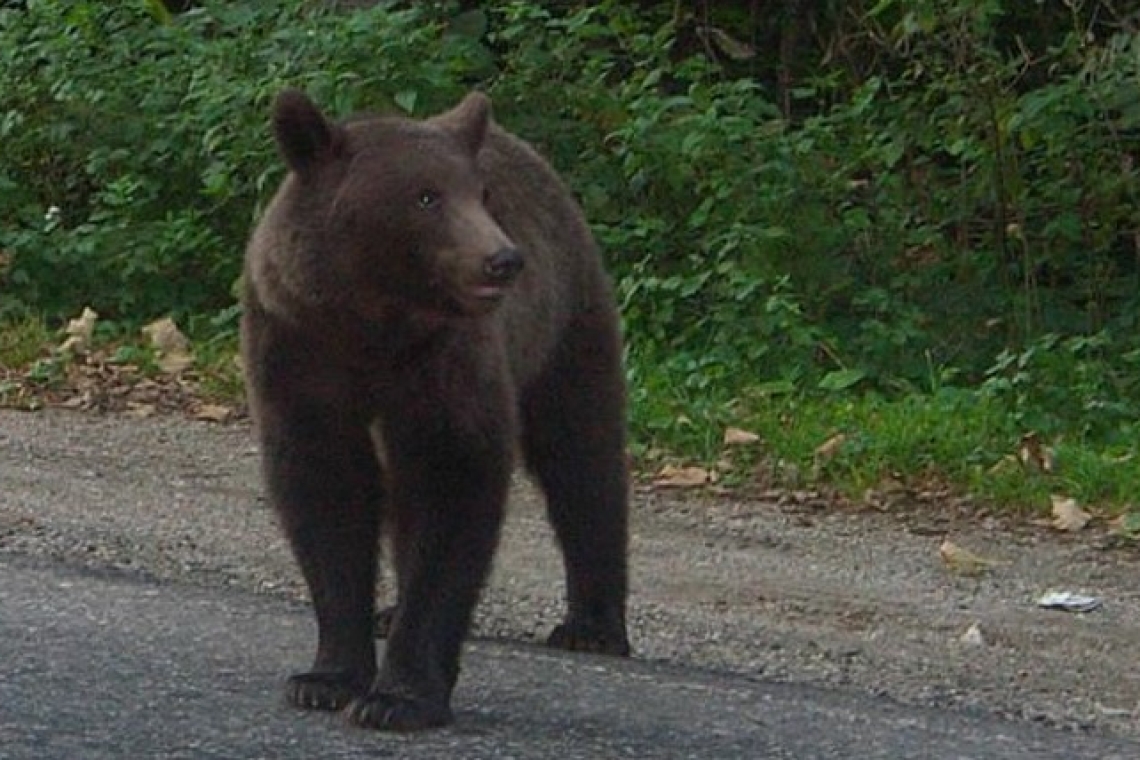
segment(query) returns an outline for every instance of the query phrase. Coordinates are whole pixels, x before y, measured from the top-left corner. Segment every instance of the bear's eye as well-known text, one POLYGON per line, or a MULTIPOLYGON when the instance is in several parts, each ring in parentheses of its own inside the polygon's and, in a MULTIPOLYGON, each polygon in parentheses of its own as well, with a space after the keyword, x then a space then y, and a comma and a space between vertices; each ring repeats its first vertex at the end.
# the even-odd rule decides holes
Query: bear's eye
POLYGON ((429 189, 421 190, 417 198, 417 205, 422 209, 430 209, 438 205, 440 199, 439 195, 436 191, 429 189))

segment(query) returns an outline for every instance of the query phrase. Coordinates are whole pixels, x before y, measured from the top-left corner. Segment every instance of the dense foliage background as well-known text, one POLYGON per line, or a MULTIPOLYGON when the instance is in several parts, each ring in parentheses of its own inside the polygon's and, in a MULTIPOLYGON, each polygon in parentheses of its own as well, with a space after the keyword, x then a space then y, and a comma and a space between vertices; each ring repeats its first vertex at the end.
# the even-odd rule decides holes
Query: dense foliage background
MULTIPOLYGON (((367 109, 430 115, 476 85, 492 92, 498 119, 540 146, 574 186, 608 254, 626 316, 637 440, 712 456, 725 424, 740 420, 777 429, 814 398, 874 418, 887 399, 932 398, 945 419, 984 411, 998 438, 1013 442, 1029 429, 1130 462, 1140 410, 1140 183, 1140 14, 1127 3, 1068 0, 876 0, 681 2, 203 2, 28 0, 0 11, 0 320, 34 314, 57 324, 89 304, 110 320, 132 325, 170 312, 202 333, 234 329, 233 289, 245 236, 281 172, 266 130, 268 103, 283 84, 303 87, 335 114, 367 109)), ((951 452, 986 468, 1008 451, 951 452)), ((867 457, 871 441, 850 454, 867 457)))

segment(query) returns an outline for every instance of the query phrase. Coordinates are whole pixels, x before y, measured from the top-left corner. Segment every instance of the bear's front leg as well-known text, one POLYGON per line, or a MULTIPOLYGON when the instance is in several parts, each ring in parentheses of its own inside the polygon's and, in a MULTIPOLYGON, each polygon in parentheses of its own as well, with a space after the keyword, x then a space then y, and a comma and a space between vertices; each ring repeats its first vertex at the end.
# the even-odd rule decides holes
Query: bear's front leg
POLYGON ((258 425, 262 438, 264 467, 270 497, 309 588, 318 624, 318 649, 310 671, 293 675, 287 682, 286 697, 291 704, 304 709, 339 710, 367 691, 377 672, 372 629, 380 510, 383 496, 381 473, 366 426, 352 423, 342 411, 296 401, 279 408, 260 403, 258 425))
POLYGON ((504 512, 511 467, 509 407, 504 406, 500 417, 492 413, 472 430, 463 425, 474 421, 462 411, 451 410, 444 416, 429 415, 422 406, 412 425, 386 424, 385 433, 391 489, 390 518, 387 527, 399 557, 399 603, 392 616, 383 665, 369 692, 350 706, 349 717, 355 724, 380 730, 415 731, 451 723, 450 696, 458 677, 460 652, 481 589, 490 569, 504 512))

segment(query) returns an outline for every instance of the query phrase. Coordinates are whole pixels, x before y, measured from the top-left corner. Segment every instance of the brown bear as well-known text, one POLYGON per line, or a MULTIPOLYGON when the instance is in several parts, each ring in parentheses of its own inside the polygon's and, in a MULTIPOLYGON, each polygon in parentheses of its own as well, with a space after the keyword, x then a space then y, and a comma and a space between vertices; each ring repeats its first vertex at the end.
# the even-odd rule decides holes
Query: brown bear
POLYGON ((462 644, 496 547, 516 450, 542 489, 565 562, 568 610, 547 643, 562 648, 626 655, 628 477, 625 461, 625 391, 618 315, 609 282, 580 209, 553 170, 528 144, 493 123, 487 96, 472 92, 454 109, 423 121, 379 116, 331 122, 304 94, 290 89, 277 96, 272 117, 275 137, 289 172, 253 234, 246 253, 242 350, 250 408, 261 443, 267 491, 310 590, 319 629, 313 668, 288 679, 287 698, 301 708, 347 711, 358 725, 387 730, 416 730, 448 723, 462 644), (380 527, 393 548, 398 594, 382 661, 377 668, 373 627, 380 527))

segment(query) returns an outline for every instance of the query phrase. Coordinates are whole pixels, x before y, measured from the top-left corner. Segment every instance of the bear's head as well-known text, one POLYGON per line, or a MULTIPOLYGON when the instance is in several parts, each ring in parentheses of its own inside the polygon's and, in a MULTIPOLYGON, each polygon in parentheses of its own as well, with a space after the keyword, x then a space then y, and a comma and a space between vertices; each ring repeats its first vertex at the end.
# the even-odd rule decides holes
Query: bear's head
POLYGON ((367 319, 414 312, 445 316, 478 316, 492 312, 524 265, 522 256, 487 208, 489 190, 476 161, 491 128, 490 101, 484 94, 471 93, 453 110, 423 121, 392 117, 352 119, 341 123, 331 122, 306 95, 292 89, 281 93, 274 104, 273 125, 278 147, 291 172, 276 203, 284 205, 277 216, 289 229, 273 247, 279 284, 291 290, 293 299, 349 310, 367 319))

